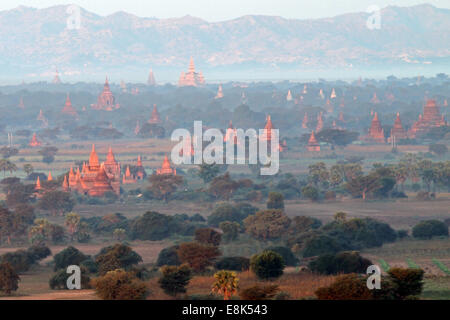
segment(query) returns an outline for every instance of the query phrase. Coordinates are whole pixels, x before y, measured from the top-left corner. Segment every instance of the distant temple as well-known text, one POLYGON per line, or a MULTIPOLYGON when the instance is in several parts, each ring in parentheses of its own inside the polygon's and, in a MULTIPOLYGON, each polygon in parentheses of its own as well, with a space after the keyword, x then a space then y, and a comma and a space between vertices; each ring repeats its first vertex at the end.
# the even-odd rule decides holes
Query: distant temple
POLYGON ((148 123, 153 124, 158 124, 162 122, 160 118, 160 116, 158 112, 156 104, 155 105, 154 103, 151 117, 148 121, 148 123))
POLYGON ((372 99, 369 101, 374 104, 379 104, 380 102, 380 100, 378 98, 376 93, 374 93, 372 99))
POLYGON ((141 157, 142 156, 138 155, 137 162, 135 169, 135 174, 134 172, 135 178, 135 179, 140 180, 144 180, 147 176, 147 174, 144 167, 143 168, 141 157))
POLYGON ((330 99, 333 99, 337 97, 336 93, 334 88, 333 87, 330 97, 330 99))
POLYGON ((344 117, 344 115, 342 111, 339 112, 339 116, 338 120, 342 122, 345 122, 344 117))
POLYGON ((272 128, 273 130, 273 125, 271 120, 271 116, 269 114, 266 119, 266 122, 263 133, 261 134, 259 138, 260 140, 271 141, 272 138, 271 133, 272 128))
POLYGON ((61 82, 59 75, 58 69, 56 69, 54 77, 52 82, 54 83, 52 84, 60 84, 61 82))
POLYGON ((190 59, 189 68, 187 73, 183 72, 181 72, 181 73, 178 84, 180 86, 200 86, 205 84, 205 81, 202 72, 195 72, 195 68, 193 58, 191 57, 190 59))
POLYGON ((42 144, 37 138, 36 133, 33 133, 32 139, 31 140, 29 144, 29 146, 34 147, 41 146, 42 144))
POLYGON ((134 132, 136 136, 137 135, 138 135, 140 131, 140 125, 139 120, 137 120, 134 132))
POLYGON ((77 112, 76 111, 73 107, 70 99, 69 94, 67 94, 65 105, 61 112, 63 114, 64 114, 76 117, 77 116, 77 112))
POLYGON ((315 137, 314 131, 312 131, 307 145, 307 150, 310 151, 320 151, 320 146, 317 141, 315 137))
POLYGON ((323 128, 323 113, 321 112, 319 112, 317 119, 316 132, 318 132, 322 130, 323 128))
POLYGON ((306 129, 307 127, 308 129, 308 116, 306 112, 305 112, 302 122, 302 128, 306 129))
POLYGON ((304 84, 303 91, 302 93, 305 94, 307 94, 307 86, 308 85, 304 84))
POLYGON ((125 184, 132 184, 136 182, 136 180, 133 175, 131 175, 130 169, 128 165, 126 168, 125 174, 123 176, 122 183, 125 184))
POLYGON ((216 93, 215 99, 220 99, 224 97, 222 86, 221 83, 218 88, 217 95, 216 93))
POLYGON ((21 109, 25 109, 24 100, 23 102, 23 97, 20 97, 20 99, 18 107, 21 109))
POLYGON ((286 101, 292 101, 293 100, 292 95, 290 90, 289 89, 286 97, 286 101))
POLYGON ((152 69, 150 69, 147 81, 147 84, 150 86, 155 86, 156 84, 155 78, 152 69))
POLYGON ((322 99, 326 98, 325 97, 323 91, 323 89, 320 89, 319 92, 319 97, 322 99))
POLYGON ((405 129, 403 127, 401 122, 400 115, 401 114, 397 113, 396 119, 390 133, 390 137, 388 138, 388 142, 390 143, 398 141, 403 139, 407 139, 407 133, 405 129))
POLYGON ((97 103, 90 106, 94 109, 97 110, 101 110, 112 111, 112 110, 120 108, 120 105, 115 102, 115 98, 110 89, 108 78, 106 78, 103 90, 98 97, 97 103))
POLYGON ((171 168, 169 160, 166 154, 165 156, 161 168, 156 170, 156 174, 159 175, 176 175, 176 168, 171 168))
POLYGON ((43 116, 43 112, 41 108, 40 111, 36 119, 37 120, 41 121, 45 121, 46 119, 44 115, 43 116))
POLYGON ((379 121, 377 112, 374 112, 374 117, 372 121, 371 126, 369 130, 368 135, 365 136, 365 140, 370 142, 381 143, 385 143, 385 139, 384 132, 383 128, 381 126, 380 121, 379 121))
POLYGON ((439 108, 436 104, 436 101, 431 99, 426 102, 423 110, 423 114, 419 115, 419 120, 415 122, 408 132, 408 136, 411 138, 415 138, 427 132, 431 129, 435 127, 439 127, 447 125, 443 115, 440 114, 439 108))

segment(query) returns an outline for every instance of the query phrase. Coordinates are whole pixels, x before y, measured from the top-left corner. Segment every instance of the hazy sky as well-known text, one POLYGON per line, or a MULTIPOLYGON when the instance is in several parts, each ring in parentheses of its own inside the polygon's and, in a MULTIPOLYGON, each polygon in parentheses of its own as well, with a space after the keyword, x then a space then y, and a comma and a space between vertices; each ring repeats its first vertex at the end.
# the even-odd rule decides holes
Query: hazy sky
POLYGON ((376 5, 382 8, 388 5, 409 6, 424 3, 428 3, 443 8, 450 8, 450 0, 221 0, 105 0, 24 0, 20 1, 8 0, 0 0, 0 10, 12 9, 20 5, 42 8, 60 4, 75 4, 100 15, 107 15, 119 11, 125 11, 143 17, 154 17, 161 18, 178 17, 186 15, 191 15, 210 21, 218 21, 232 19, 244 15, 251 14, 274 15, 290 18, 313 18, 328 17, 349 12, 365 11, 370 5, 376 5))

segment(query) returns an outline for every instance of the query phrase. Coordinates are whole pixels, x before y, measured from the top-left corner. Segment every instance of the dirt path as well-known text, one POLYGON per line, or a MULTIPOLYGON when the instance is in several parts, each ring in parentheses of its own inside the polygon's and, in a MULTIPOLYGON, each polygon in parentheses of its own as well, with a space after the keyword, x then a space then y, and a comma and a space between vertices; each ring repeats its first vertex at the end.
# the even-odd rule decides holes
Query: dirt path
POLYGON ((0 300, 96 300, 98 299, 95 294, 94 290, 75 290, 69 291, 63 290, 65 291, 60 291, 56 292, 41 294, 37 294, 26 296, 1 297, 0 300))

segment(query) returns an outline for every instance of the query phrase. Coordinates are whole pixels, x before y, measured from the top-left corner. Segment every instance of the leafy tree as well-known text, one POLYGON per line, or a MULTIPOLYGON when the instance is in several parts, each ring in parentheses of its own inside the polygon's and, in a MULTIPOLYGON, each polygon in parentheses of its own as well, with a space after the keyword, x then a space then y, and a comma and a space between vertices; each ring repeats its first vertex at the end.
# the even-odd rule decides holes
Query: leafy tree
POLYGON ((232 296, 236 293, 239 286, 239 280, 235 272, 223 270, 214 274, 215 281, 212 287, 212 292, 220 294, 224 296, 224 300, 230 300, 232 296))
POLYGON ((220 172, 221 170, 220 165, 216 164, 208 164, 204 163, 200 165, 199 166, 199 170, 198 174, 202 180, 206 183, 208 183, 214 179, 220 172))
POLYGON ((228 203, 222 203, 218 205, 207 219, 209 224, 216 227, 222 222, 227 221, 233 222, 242 223, 244 219, 258 211, 258 208, 251 206, 250 204, 244 203, 234 206, 228 203))
POLYGON ((132 221, 130 225, 129 232, 131 239, 150 240, 154 241, 163 239, 169 236, 176 231, 179 227, 179 222, 172 217, 167 215, 162 214, 152 211, 150 211, 132 221))
POLYGON ((220 255, 219 249, 215 246, 210 245, 206 245, 194 242, 187 242, 179 245, 178 254, 179 258, 182 263, 187 263, 194 271, 199 272, 203 272, 207 267, 212 265, 214 260, 220 255))
POLYGON ((40 219, 35 219, 34 224, 30 227, 29 232, 29 236, 31 243, 37 243, 44 242, 50 240, 56 243, 62 241, 65 237, 64 233, 64 229, 60 226, 55 224, 51 224, 47 219, 39 218, 40 219))
POLYGON ((271 246, 273 247, 269 247, 265 250, 269 250, 277 253, 281 256, 282 256, 284 262, 286 266, 295 266, 297 265, 299 261, 297 258, 293 253, 290 248, 281 246, 271 246))
POLYGON ((275 252, 266 250, 261 253, 252 256, 250 262, 250 267, 257 277, 264 280, 273 279, 280 277, 283 273, 285 266, 282 256, 275 252))
POLYGON ((426 220, 422 221, 413 227, 412 231, 412 235, 416 238, 425 239, 430 239, 434 236, 443 236, 448 237, 449 235, 448 226, 444 222, 437 220, 426 220))
POLYGON ((259 285, 255 285, 244 289, 240 291, 240 298, 243 300, 270 300, 274 298, 278 292, 280 288, 276 285, 265 285, 263 286, 259 285))
POLYGON ((229 200, 231 196, 239 187, 239 183, 231 179, 231 178, 228 172, 226 172, 223 176, 219 176, 214 178, 211 182, 209 187, 209 191, 214 197, 229 200))
POLYGON ((0 159, 0 170, 4 172, 4 176, 6 175, 6 171, 10 172, 11 174, 15 171, 17 170, 17 166, 13 163, 10 161, 6 159, 0 159))
POLYGON ((99 274, 103 275, 110 271, 117 269, 122 269, 129 270, 132 266, 136 265, 140 262, 142 262, 142 257, 134 251, 129 246, 122 244, 117 244, 100 249, 102 250, 100 252, 96 257, 95 261, 98 265, 99 269, 99 274))
POLYGON ((324 274, 356 273, 365 273, 367 269, 372 263, 371 261, 360 256, 358 252, 340 252, 335 255, 332 254, 328 254, 320 256, 309 264, 309 267, 312 271, 324 274))
POLYGON ((12 266, 7 262, 4 262, 0 264, 0 290, 7 294, 7 295, 11 294, 12 291, 16 291, 18 288, 18 283, 20 280, 20 278, 12 266))
POLYGON ((244 224, 246 232, 252 236, 256 238, 261 239, 265 241, 271 239, 279 238, 286 232, 288 228, 290 223, 290 219, 280 210, 276 209, 266 210, 260 211, 255 214, 248 217, 244 220, 244 224))
POLYGON ((301 191, 304 197, 311 200, 312 201, 317 201, 319 197, 319 192, 315 187, 311 186, 304 186, 301 191))
POLYGON ((189 266, 185 264, 179 266, 163 266, 161 269, 162 277, 157 281, 166 294, 176 297, 179 293, 186 293, 186 287, 192 277, 192 272, 189 266))
POLYGON ((195 230, 195 240, 201 243, 215 246, 219 246, 221 241, 221 234, 213 229, 211 228, 200 228, 195 230))
POLYGON ((53 146, 47 146, 49 147, 45 147, 38 151, 38 153, 42 155, 42 161, 45 163, 49 164, 53 162, 54 160, 54 158, 58 150, 59 149, 53 146))
MULTIPOLYGON (((71 274, 67 273, 67 269, 60 269, 50 278, 49 283, 49 287, 53 290, 57 290, 68 289, 67 286, 67 279, 71 276, 69 275, 71 274)), ((86 268, 82 267, 80 267, 81 275, 81 288, 84 289, 89 289, 90 287, 90 277, 88 276, 86 268)))
POLYGON ((54 256, 54 271, 56 271, 60 269, 64 269, 65 270, 70 265, 80 265, 80 263, 88 259, 88 256, 85 255, 80 251, 76 248, 72 246, 68 246, 68 247, 64 249, 54 256))
POLYGON ((73 241, 74 237, 74 236, 78 231, 78 230, 80 223, 81 218, 80 217, 77 213, 72 212, 68 214, 67 213, 65 220, 65 226, 66 226, 71 237, 71 241, 73 241))
POLYGON ((268 197, 267 208, 268 209, 284 209, 284 198, 282 193, 276 192, 270 192, 268 197))
POLYGON ((13 227, 13 217, 12 213, 8 209, 4 207, 0 207, 0 240, 6 237, 9 245, 11 242, 11 237, 14 232, 13 227))
POLYGON ((368 193, 372 192, 380 188, 380 182, 377 175, 371 174, 373 175, 360 176, 350 180, 346 184, 346 189, 351 193, 353 197, 359 197, 361 196, 364 201, 368 193))
POLYGON ((114 228, 113 234, 114 238, 119 241, 121 241, 125 238, 126 234, 126 230, 122 228, 116 228, 115 230, 114 228))
POLYGON ((345 274, 337 277, 334 283, 327 287, 322 287, 318 289, 315 293, 319 300, 367 300, 372 299, 372 295, 371 291, 367 288, 367 284, 362 277, 356 274, 345 274))
POLYGON ((150 190, 156 198, 162 199, 167 203, 171 194, 177 190, 177 188, 183 184, 183 177, 176 175, 158 175, 154 174, 149 177, 149 181, 151 184, 150 190))
POLYGON ((329 183, 330 174, 326 167, 325 163, 323 162, 319 162, 314 164, 309 165, 309 173, 308 178, 309 182, 315 186, 316 187, 322 187, 327 188, 329 183))
POLYGON ((418 296, 422 292, 423 286, 423 281, 424 271, 421 269, 414 269, 394 268, 390 268, 388 272, 389 277, 391 278, 396 287, 395 291, 395 295, 397 299, 404 299, 411 296, 418 296))
POLYGON ((236 222, 224 221, 219 224, 219 228, 223 231, 223 239, 228 242, 236 240, 238 238, 239 234, 240 225, 236 222))
POLYGON ((249 269, 250 265, 250 261, 248 258, 244 257, 224 257, 222 258, 216 262, 215 267, 218 270, 226 270, 241 271, 245 271, 249 269))
POLYGON ((5 147, 0 148, 0 154, 2 154, 3 158, 10 158, 10 157, 18 154, 19 152, 19 150, 15 148, 7 146, 3 146, 5 147))
POLYGON ((344 147, 358 139, 359 133, 355 132, 351 132, 346 130, 336 129, 324 129, 316 134, 316 139, 321 142, 326 142, 332 145, 332 150, 336 146, 344 147))
POLYGON ((33 174, 34 169, 32 165, 30 164, 24 164, 23 167, 23 169, 27 175, 27 176, 31 174, 32 172, 33 174))
POLYGON ((104 275, 94 279, 90 283, 95 287, 96 293, 101 299, 108 300, 133 300, 144 299, 148 294, 148 290, 145 284, 140 280, 131 272, 127 272, 118 268, 117 270, 109 271, 104 275))
POLYGON ((179 259, 178 252, 179 247, 178 245, 174 245, 163 249, 160 251, 156 264, 158 266, 168 265, 172 266, 176 266, 181 264, 180 257, 179 259))
POLYGON ((62 215, 67 212, 69 212, 74 208, 75 202, 69 193, 61 191, 51 191, 43 194, 38 204, 38 207, 43 210, 48 210, 54 215, 62 215))

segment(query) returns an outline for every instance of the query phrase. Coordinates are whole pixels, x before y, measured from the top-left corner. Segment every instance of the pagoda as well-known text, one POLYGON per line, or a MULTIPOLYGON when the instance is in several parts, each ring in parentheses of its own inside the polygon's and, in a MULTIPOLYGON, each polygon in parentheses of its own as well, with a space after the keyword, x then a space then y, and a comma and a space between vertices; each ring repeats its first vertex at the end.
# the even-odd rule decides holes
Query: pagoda
POLYGON ((43 112, 41 108, 40 111, 36 119, 36 120, 45 122, 46 120, 45 115, 44 117, 43 112))
POLYGON ((121 169, 120 167, 120 163, 117 162, 111 147, 109 147, 105 162, 104 163, 104 167, 107 174, 111 176, 120 176, 121 169))
POLYGON ((56 69, 54 77, 52 82, 54 83, 52 84, 60 84, 61 82, 59 75, 58 69, 56 69))
POLYGON ((272 131, 273 127, 270 114, 268 115, 266 119, 266 122, 262 135, 260 135, 260 139, 263 140, 267 141, 271 141, 272 137, 271 134, 272 134, 271 129, 272 131))
POLYGON ((423 110, 423 114, 419 115, 419 120, 415 122, 411 128, 408 132, 408 136, 411 138, 416 138, 416 137, 428 132, 431 129, 437 127, 446 126, 447 124, 445 120, 443 115, 440 114, 439 108, 436 104, 436 100, 429 99, 426 103, 423 110))
POLYGON ((134 132, 136 136, 137 135, 138 135, 140 131, 140 127, 139 120, 137 120, 134 132))
POLYGON ((308 151, 320 151, 320 146, 317 141, 315 137, 314 131, 312 131, 310 137, 308 141, 307 148, 308 151))
POLYGON ((302 128, 304 128, 304 129, 308 128, 308 116, 306 112, 305 112, 302 123, 302 128))
POLYGON ((31 140, 29 144, 29 146, 34 147, 41 146, 42 144, 37 138, 36 133, 33 133, 32 139, 31 140))
POLYGON ((220 99, 224 97, 222 86, 221 83, 218 88, 217 95, 216 93, 215 99, 220 99))
POLYGON ((366 142, 367 141, 378 143, 385 143, 384 131, 379 121, 377 112, 374 112, 374 117, 371 123, 371 126, 369 130, 368 134, 365 138, 366 142))
POLYGON ((108 175, 107 175, 103 164, 102 164, 99 169, 94 179, 92 187, 88 189, 87 194, 91 196, 102 196, 107 192, 114 192, 114 190, 111 185, 109 179, 108 175))
POLYGON ((319 112, 317 119, 316 132, 318 132, 322 130, 323 128, 323 113, 321 112, 319 112))
POLYGON ((398 112, 393 126, 390 133, 390 137, 388 138, 388 142, 398 141, 403 139, 407 139, 407 133, 403 127, 400 119, 400 115, 398 112))
POLYGON ((122 184, 131 184, 136 183, 136 180, 132 174, 131 174, 129 166, 127 166, 125 173, 123 176, 122 184))
POLYGON ((339 112, 339 116, 338 120, 342 122, 345 122, 344 117, 344 115, 342 111, 339 112))
POLYGON ((187 156, 191 157, 194 156, 194 149, 191 137, 187 135, 186 139, 183 140, 183 146, 179 153, 179 154, 181 158, 184 154, 184 150, 187 150, 187 156))
POLYGON ((147 174, 144 167, 142 163, 141 157, 142 156, 138 155, 137 162, 135 169, 135 173, 134 174, 136 179, 139 180, 143 180, 146 178, 147 174))
POLYGON ((64 175, 64 178, 63 182, 62 187, 64 191, 69 191, 69 186, 68 182, 67 175, 64 175))
POLYGON ((337 97, 336 93, 334 88, 333 87, 330 97, 330 99, 333 99, 337 97))
POLYGON ((303 91, 302 93, 305 94, 307 94, 307 86, 308 85, 304 84, 303 91))
POLYGON ((39 176, 38 175, 35 186, 35 190, 38 191, 42 189, 39 176))
POLYGON ((115 98, 110 89, 110 88, 107 76, 106 78, 103 90, 98 97, 97 102, 96 104, 92 104, 91 107, 96 110, 101 110, 112 111, 112 110, 120 108, 120 105, 115 102, 115 98))
POLYGON ((195 67, 194 62, 192 57, 191 56, 188 71, 187 73, 183 72, 181 72, 181 73, 178 84, 180 86, 200 86, 205 84, 205 81, 202 72, 195 72, 195 67))
POLYGON ((326 98, 325 97, 323 91, 323 89, 320 89, 319 92, 319 97, 322 99, 326 98))
POLYGON ((161 122, 160 116, 157 109, 156 104, 155 105, 154 103, 151 117, 148 121, 148 123, 153 124, 160 124, 161 122))
POLYGON ((292 101, 293 100, 292 95, 290 90, 289 89, 286 97, 286 101, 292 101))
POLYGON ((155 86, 156 84, 155 78, 152 69, 150 69, 147 81, 147 85, 151 86, 155 86))
POLYGON ((169 159, 168 158, 166 154, 165 156, 162 165, 163 166, 159 169, 156 169, 156 174, 159 175, 176 175, 176 168, 172 169, 170 165, 169 159))
POLYGON ((369 101, 373 104, 379 104, 380 102, 380 100, 378 98, 376 93, 374 93, 372 99, 369 101))
POLYGON ((47 178, 47 181, 52 181, 53 180, 52 175, 50 170, 47 178))
POLYGON ((77 116, 77 112, 76 111, 72 106, 71 101, 69 95, 70 94, 67 94, 66 99, 65 105, 61 112, 61 113, 75 117, 77 116))

